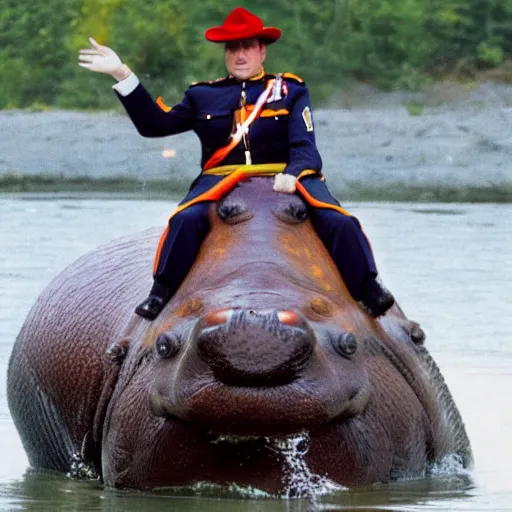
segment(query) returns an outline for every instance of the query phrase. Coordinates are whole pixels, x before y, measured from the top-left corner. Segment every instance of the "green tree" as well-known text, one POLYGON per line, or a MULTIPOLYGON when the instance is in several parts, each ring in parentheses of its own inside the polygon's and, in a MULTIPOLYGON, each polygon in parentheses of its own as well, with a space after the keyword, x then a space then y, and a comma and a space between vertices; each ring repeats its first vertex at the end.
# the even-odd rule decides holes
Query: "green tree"
MULTIPOLYGON (((168 103, 178 102, 189 82, 213 79, 225 75, 222 46, 204 41, 204 30, 213 25, 221 24, 228 12, 239 4, 239 0, 103 0, 32 0, 30 5, 14 0, 4 0, 0 5, 0 108, 29 106, 34 103, 73 108, 120 108, 109 86, 109 78, 88 72, 77 66, 77 50, 87 45, 89 36, 112 47, 135 71, 154 95, 162 95, 168 103)), ((272 0, 245 0, 244 6, 261 16, 267 23, 284 29, 281 41, 270 47, 265 68, 270 72, 291 71, 306 79, 315 101, 324 99, 348 77, 368 81, 387 88, 416 88, 430 76, 437 77, 462 70, 472 73, 476 68, 498 66, 512 57, 512 0, 314 0, 272 0)))
POLYGON ((68 66, 68 72, 62 88, 62 93, 58 99, 59 105, 102 108, 117 105, 117 101, 107 85, 109 78, 91 74, 76 65, 78 49, 88 45, 88 36, 94 37, 98 42, 112 47, 120 56, 140 77, 150 89, 175 101, 181 93, 186 82, 187 45, 185 35, 185 18, 181 7, 182 3, 174 0, 169 0, 165 3, 155 0, 135 1, 129 2, 125 0, 82 0, 79 17, 73 23, 73 31, 68 38, 67 45, 73 57, 68 66))
POLYGON ((36 102, 52 104, 58 96, 63 64, 69 59, 65 41, 70 29, 70 23, 76 16, 78 0, 69 0, 64 9, 60 0, 33 1, 28 7, 25 3, 14 0, 5 0, 0 9, 0 45, 2 56, 0 67, 0 75, 2 75, 2 83, 7 85, 0 95, 0 108, 7 105, 26 106, 36 102))

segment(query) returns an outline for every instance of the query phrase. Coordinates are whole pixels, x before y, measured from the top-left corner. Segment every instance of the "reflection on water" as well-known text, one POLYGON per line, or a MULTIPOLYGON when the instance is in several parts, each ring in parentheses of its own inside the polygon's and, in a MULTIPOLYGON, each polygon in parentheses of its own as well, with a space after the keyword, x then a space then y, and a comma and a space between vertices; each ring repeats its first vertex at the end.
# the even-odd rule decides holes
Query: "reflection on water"
POLYGON ((30 511, 59 511, 138 512, 142 510, 154 512, 173 510, 187 512, 203 511, 216 512, 227 512, 244 510, 250 512, 301 511, 308 512, 331 510, 416 510, 416 507, 429 505, 437 510, 443 510, 442 505, 467 502, 472 493, 472 484, 469 478, 461 475, 443 479, 420 480, 372 486, 354 491, 339 491, 326 497, 296 500, 264 499, 244 499, 244 495, 225 491, 220 494, 206 491, 197 493, 193 496, 182 491, 165 490, 151 493, 106 489, 96 482, 79 481, 67 479, 61 476, 38 472, 28 472, 22 479, 2 485, 0 499, 10 507, 30 511))
POLYGON ((64 267, 85 252, 120 235, 140 231, 154 225, 164 226, 173 204, 162 202, 68 198, 48 199, 28 197, 24 200, 2 196, 0 202, 0 510, 153 511, 165 510, 202 511, 246 511, 255 512, 332 510, 392 510, 397 511, 442 510, 512 510, 512 413, 508 394, 512 380, 512 343, 509 320, 512 312, 512 240, 510 234, 511 205, 354 204, 345 206, 360 219, 372 243, 384 282, 394 293, 408 316, 421 322, 427 333, 427 345, 441 368, 464 418, 473 447, 476 466, 471 473, 378 485, 352 491, 341 491, 317 498, 315 503, 306 500, 244 499, 205 488, 192 497, 168 490, 150 494, 104 489, 98 482, 70 480, 60 475, 27 471, 27 460, 7 409, 5 390, 6 366, 13 342, 30 307, 44 286, 64 267))

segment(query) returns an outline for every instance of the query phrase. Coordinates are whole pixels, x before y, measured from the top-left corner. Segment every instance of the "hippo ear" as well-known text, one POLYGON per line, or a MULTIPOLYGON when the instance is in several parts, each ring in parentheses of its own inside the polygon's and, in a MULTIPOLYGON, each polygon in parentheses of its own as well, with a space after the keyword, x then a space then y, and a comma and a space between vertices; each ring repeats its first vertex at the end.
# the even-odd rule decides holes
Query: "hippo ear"
POLYGON ((121 365, 126 356, 127 352, 131 339, 130 337, 121 337, 121 338, 113 342, 109 347, 106 352, 107 359, 114 364, 121 365))
POLYGON ((217 208, 217 214, 222 221, 228 224, 236 224, 251 219, 254 214, 249 212, 247 207, 242 200, 233 198, 229 196, 220 202, 217 208))

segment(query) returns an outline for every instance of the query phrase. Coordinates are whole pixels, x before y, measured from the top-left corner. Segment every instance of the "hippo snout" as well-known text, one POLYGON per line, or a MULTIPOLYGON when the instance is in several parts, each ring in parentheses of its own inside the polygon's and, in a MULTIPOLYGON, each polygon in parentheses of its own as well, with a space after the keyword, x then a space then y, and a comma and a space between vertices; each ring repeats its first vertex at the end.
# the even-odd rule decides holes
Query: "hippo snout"
POLYGON ((303 318, 291 311, 258 311, 246 309, 224 310, 209 315, 203 319, 204 326, 200 331, 196 339, 198 355, 211 368, 216 378, 225 384, 239 386, 275 386, 287 384, 295 380, 311 358, 315 341, 314 333, 303 318))

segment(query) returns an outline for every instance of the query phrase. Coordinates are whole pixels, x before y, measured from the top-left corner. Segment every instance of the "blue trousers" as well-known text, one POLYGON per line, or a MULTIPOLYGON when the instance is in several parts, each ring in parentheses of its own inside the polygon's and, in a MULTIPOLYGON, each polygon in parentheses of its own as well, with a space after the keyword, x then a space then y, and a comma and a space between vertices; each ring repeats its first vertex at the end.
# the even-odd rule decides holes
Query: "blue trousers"
POLYGON ((352 297, 356 300, 360 300, 362 288, 364 281, 377 276, 377 270, 371 249, 357 219, 330 209, 316 208, 311 208, 310 217, 316 232, 329 252, 339 271, 352 297))
MULTIPOLYGON (((355 300, 361 300, 361 291, 364 281, 377 276, 376 264, 368 241, 362 230, 359 222, 356 218, 345 215, 335 210, 309 206, 309 215, 314 228, 333 259, 350 293, 355 300)), ((201 245, 210 230, 208 212, 211 202, 205 201, 190 206, 171 218, 167 236, 163 243, 154 278, 159 283, 169 288, 172 294, 176 292, 198 256, 201 245)), ((339 204, 332 196, 324 183, 318 179, 306 180, 302 180, 309 192, 318 200, 332 204, 339 204)))
POLYGON ((161 247, 159 260, 153 278, 159 283, 170 289, 172 296, 176 292, 197 258, 202 243, 208 234, 210 226, 208 212, 211 201, 205 201, 193 205, 181 211, 170 219, 168 233, 161 247))

